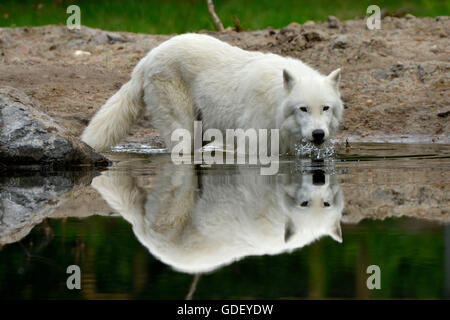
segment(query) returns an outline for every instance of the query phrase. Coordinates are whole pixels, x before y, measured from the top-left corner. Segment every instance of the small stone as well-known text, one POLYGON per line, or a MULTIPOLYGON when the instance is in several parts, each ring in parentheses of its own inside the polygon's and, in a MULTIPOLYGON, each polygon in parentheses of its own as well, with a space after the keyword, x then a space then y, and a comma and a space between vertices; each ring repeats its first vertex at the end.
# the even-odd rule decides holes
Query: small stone
POLYGON ((339 24, 339 19, 334 16, 328 16, 328 27, 331 28, 338 28, 339 24))
POLYGON ((345 35, 340 35, 335 39, 334 39, 331 45, 332 49, 345 49, 348 45, 348 37, 345 35))
POLYGON ((106 36, 110 44, 117 42, 128 42, 129 40, 119 34, 113 33, 107 33, 106 36))
POLYGON ((310 26, 315 25, 315 22, 311 20, 306 21, 303 25, 306 26, 310 26))
POLYGON ((292 22, 286 26, 286 28, 291 29, 300 29, 301 27, 301 25, 300 24, 295 22, 292 22))
POLYGON ((78 57, 81 56, 90 56, 91 54, 90 52, 81 50, 77 50, 74 52, 74 56, 78 57))
POLYGON ((323 32, 319 31, 312 30, 304 33, 303 34, 304 38, 308 41, 319 41, 326 40, 326 36, 323 32))
POLYGON ((430 51, 434 53, 438 53, 439 51, 438 47, 436 46, 438 45, 433 45, 432 47, 431 45, 430 51))
POLYGON ((415 16, 409 13, 405 15, 405 18, 408 20, 417 18, 415 16))
POLYGON ((41 59, 38 57, 30 57, 28 60, 34 63, 41 63, 41 59))
POLYGON ((307 43, 303 36, 299 35, 296 37, 295 37, 291 43, 297 50, 302 50, 306 48, 307 47, 307 43))

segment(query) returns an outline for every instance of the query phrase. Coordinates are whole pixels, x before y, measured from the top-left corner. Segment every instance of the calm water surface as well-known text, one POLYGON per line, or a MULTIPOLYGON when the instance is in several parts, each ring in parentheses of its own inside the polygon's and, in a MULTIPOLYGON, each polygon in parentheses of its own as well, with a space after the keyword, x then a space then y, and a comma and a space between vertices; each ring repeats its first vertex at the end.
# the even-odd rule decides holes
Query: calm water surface
POLYGON ((43 169, 6 171, 0 174, 0 298, 35 299, 213 299, 382 298, 450 298, 450 146, 439 145, 354 144, 351 149, 337 148, 334 156, 322 161, 293 157, 280 159, 279 173, 274 176, 261 176, 258 166, 232 165, 174 165, 167 153, 149 154, 146 149, 112 153, 115 165, 103 171, 90 171, 80 167, 72 171, 56 172, 43 169), (68 265, 79 265, 81 272, 81 290, 69 290, 66 285, 68 265), (379 266, 381 274, 381 289, 369 290, 366 285, 369 265, 379 266))

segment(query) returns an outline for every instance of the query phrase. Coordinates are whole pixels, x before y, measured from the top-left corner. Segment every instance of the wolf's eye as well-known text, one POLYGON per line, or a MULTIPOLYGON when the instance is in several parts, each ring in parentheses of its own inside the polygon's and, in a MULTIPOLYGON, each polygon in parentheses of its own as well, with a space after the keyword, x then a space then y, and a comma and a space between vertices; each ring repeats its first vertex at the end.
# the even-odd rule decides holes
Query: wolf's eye
POLYGON ((308 201, 305 201, 301 203, 300 206, 303 207, 307 207, 308 205, 308 201))
POLYGON ((323 107, 323 111, 328 111, 330 108, 331 107, 326 105, 324 106, 323 107))
POLYGON ((330 205, 330 203, 329 202, 325 202, 323 203, 324 207, 329 207, 330 205))
POLYGON ((305 106, 298 108, 303 112, 308 112, 308 111, 307 107, 303 107, 305 106))

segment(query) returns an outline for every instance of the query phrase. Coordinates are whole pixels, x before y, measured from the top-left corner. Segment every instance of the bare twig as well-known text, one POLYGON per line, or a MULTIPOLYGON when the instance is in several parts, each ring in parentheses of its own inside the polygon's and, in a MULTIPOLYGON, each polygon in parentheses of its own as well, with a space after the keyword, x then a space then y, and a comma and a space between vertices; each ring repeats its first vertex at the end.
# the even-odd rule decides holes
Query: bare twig
POLYGON ((211 0, 206 0, 207 4, 210 15, 215 23, 219 31, 222 32, 224 31, 224 28, 222 23, 216 13, 215 13, 213 1, 211 0))
POLYGON ((240 21, 236 15, 234 15, 233 18, 233 22, 235 29, 236 32, 240 32, 242 31, 242 27, 240 21))

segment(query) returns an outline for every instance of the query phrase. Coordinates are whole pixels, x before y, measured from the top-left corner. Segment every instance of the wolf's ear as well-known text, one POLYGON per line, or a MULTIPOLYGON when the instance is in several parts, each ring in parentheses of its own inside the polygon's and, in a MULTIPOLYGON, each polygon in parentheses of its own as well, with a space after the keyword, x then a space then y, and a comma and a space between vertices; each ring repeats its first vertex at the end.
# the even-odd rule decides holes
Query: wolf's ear
POLYGON ((330 236, 336 241, 340 243, 342 243, 343 239, 342 238, 342 233, 341 229, 340 222, 341 221, 337 220, 331 232, 330 231, 330 236))
POLYGON ((338 68, 330 73, 327 77, 332 84, 336 91, 339 91, 339 86, 341 75, 341 68, 338 68))
POLYGON ((285 229, 284 240, 286 244, 291 238, 294 235, 295 231, 295 227, 291 219, 292 218, 288 218, 285 224, 285 229))
POLYGON ((285 69, 283 69, 283 82, 285 90, 289 93, 291 91, 295 84, 295 80, 293 76, 285 69))

